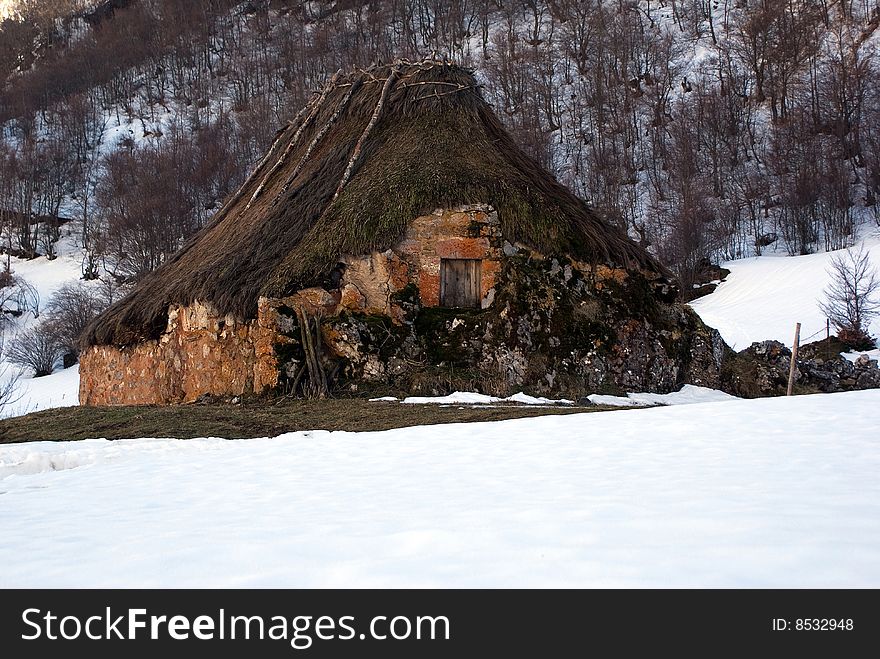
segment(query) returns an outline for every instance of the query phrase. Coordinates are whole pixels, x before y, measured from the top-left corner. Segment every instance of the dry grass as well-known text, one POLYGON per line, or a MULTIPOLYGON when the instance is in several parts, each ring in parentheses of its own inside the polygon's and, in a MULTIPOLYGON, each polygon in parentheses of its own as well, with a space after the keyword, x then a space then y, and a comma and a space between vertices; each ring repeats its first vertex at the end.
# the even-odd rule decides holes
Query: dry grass
POLYGON ((245 438, 274 436, 287 432, 316 429, 354 431, 372 431, 411 426, 463 422, 494 421, 552 414, 569 414, 613 409, 605 406, 540 408, 524 406, 471 407, 467 406, 405 405, 397 403, 370 402, 366 399, 286 400, 279 403, 263 399, 255 399, 238 405, 227 404, 160 406, 76 407, 54 409, 0 421, 0 443, 8 443, 47 440, 72 440, 90 438, 174 437, 183 439, 208 436, 230 438, 245 438))

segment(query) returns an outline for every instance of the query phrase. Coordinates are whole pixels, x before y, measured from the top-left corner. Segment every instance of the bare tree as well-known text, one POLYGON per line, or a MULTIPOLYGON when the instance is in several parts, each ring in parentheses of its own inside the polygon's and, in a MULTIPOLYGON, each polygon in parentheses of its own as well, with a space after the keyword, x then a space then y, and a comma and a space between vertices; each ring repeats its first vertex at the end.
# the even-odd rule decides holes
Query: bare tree
POLYGON ((81 283, 69 283, 62 286, 49 301, 46 307, 47 318, 44 322, 45 329, 52 335, 64 354, 64 366, 68 367, 77 361, 79 356, 79 339, 85 328, 92 319, 106 307, 97 290, 86 286, 81 283))
POLYGON ((831 282, 825 292, 825 300, 819 302, 819 306, 838 331, 838 336, 844 343, 857 350, 871 349, 876 345, 869 332, 871 322, 880 312, 880 277, 876 268, 871 261, 870 254, 862 243, 857 247, 832 257, 830 270, 831 282))
POLYGON ((95 2, 91 0, 16 0, 16 19, 0 21, 0 81, 0 227, 6 259, 54 254, 63 209, 78 205, 85 279, 134 280, 160 264, 213 215, 270 145, 277 127, 307 101, 313 89, 332 71, 436 51, 477 70, 484 93, 518 143, 608 219, 647 244, 674 269, 686 272, 690 261, 748 256, 776 239, 794 255, 850 245, 864 203, 880 224, 880 98, 875 41, 867 37, 880 18, 878 0, 431 0, 204 1, 95 2), (102 141, 114 113, 119 123, 136 127, 114 147, 102 141), (691 58, 696 45, 706 56, 691 58))
POLYGON ((40 316, 40 299, 39 294, 35 287, 25 280, 19 277, 15 277, 9 270, 0 271, 0 318, 5 319, 10 316, 17 317, 29 312, 36 318, 40 316))

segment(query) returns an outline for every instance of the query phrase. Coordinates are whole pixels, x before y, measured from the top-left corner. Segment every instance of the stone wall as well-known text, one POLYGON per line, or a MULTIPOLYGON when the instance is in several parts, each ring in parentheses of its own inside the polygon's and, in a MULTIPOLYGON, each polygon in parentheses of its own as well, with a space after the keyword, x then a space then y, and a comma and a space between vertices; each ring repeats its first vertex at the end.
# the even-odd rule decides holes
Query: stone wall
POLYGON ((230 316, 220 317, 207 305, 198 302, 188 306, 171 305, 167 327, 160 340, 148 341, 131 347, 93 346, 81 356, 80 377, 80 404, 87 405, 159 404, 190 402, 205 394, 224 396, 263 391, 277 384, 278 370, 275 356, 276 332, 267 325, 273 321, 267 307, 257 321, 243 323, 230 316))
POLYGON ((647 274, 546 256, 504 241, 496 213, 488 206, 475 205, 437 211, 415 219, 399 243, 385 252, 343 257, 327 288, 311 287, 281 299, 259 299, 257 318, 244 322, 231 316, 219 317, 208 304, 171 305, 166 330, 159 339, 124 348, 94 346, 81 357, 80 402, 87 405, 185 403, 207 394, 224 397, 278 390, 293 394, 305 391, 314 370, 331 381, 333 390, 352 392, 377 391, 446 393, 457 388, 504 395, 518 391, 579 397, 594 392, 671 391, 686 382, 718 387, 726 348, 717 333, 705 327, 688 307, 673 303, 666 283, 647 274), (444 258, 481 260, 480 308, 452 309, 440 307, 441 262, 444 258))
MULTIPOLYGON (((836 392, 880 388, 880 369, 877 361, 863 355, 851 362, 840 354, 849 348, 831 337, 801 347, 795 370, 794 392, 799 394, 836 392)), ((726 360, 723 376, 723 385, 726 391, 747 398, 786 395, 791 359, 791 350, 778 341, 769 340, 755 343, 726 360)))
POLYGON ((395 249, 402 259, 409 264, 410 280, 418 284, 422 306, 435 307, 440 304, 440 259, 482 259, 482 276, 480 289, 483 309, 490 305, 494 294, 494 288, 501 266, 503 240, 497 215, 489 206, 465 206, 451 210, 437 210, 433 214, 416 218, 411 224, 403 240, 395 249))
MULTIPOLYGON (((482 260, 480 289, 483 309, 491 305, 504 256, 499 221, 496 213, 489 206, 469 205, 447 210, 437 209, 432 214, 416 218, 409 227, 403 239, 392 249, 359 256, 344 255, 341 260, 343 268, 337 290, 328 290, 319 287, 307 288, 278 302, 293 308, 302 306, 309 312, 327 317, 346 312, 389 316, 394 322, 403 322, 404 310, 396 297, 410 285, 418 289, 421 307, 437 307, 440 303, 440 283, 441 259, 478 259, 482 260)), ((267 302, 271 305, 280 306, 275 302, 267 302)))
MULTIPOLYGON (((336 390, 352 392, 442 394, 458 389, 505 396, 519 391, 578 399, 589 394, 635 391, 669 392, 688 382, 717 388, 727 348, 716 331, 707 328, 687 306, 670 302, 666 283, 640 273, 559 258, 547 258, 524 247, 504 244, 499 273, 493 280, 491 304, 481 309, 449 309, 423 303, 420 287, 396 296, 391 305, 400 312, 391 316, 344 309, 322 320, 325 371, 335 373, 336 390)), ((303 356, 293 349, 284 360, 286 372, 297 372, 303 356)))

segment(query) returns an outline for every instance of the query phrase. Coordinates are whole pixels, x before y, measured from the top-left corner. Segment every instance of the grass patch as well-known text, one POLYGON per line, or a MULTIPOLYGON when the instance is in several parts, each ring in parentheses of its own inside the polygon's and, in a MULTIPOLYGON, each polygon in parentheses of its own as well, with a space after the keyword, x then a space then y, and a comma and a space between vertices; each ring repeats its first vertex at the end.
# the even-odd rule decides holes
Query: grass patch
POLYGON ((324 400, 246 400, 237 405, 222 403, 203 405, 91 407, 71 407, 48 410, 12 418, 0 420, 0 444, 44 440, 73 440, 91 438, 117 439, 142 437, 187 438, 202 437, 247 438, 274 436, 288 432, 307 430, 374 431, 411 426, 461 422, 493 421, 556 414, 568 414, 614 409, 606 406, 536 407, 510 405, 487 407, 424 405, 405 405, 397 403, 371 402, 362 398, 341 398, 324 400))

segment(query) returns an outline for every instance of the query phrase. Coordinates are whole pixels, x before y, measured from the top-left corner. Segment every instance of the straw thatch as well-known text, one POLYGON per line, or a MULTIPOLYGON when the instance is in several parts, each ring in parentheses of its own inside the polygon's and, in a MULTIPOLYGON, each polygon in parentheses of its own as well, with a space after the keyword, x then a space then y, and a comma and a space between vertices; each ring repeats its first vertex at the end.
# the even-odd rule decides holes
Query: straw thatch
POLYGON ((496 208, 506 240, 521 242, 544 254, 565 254, 579 260, 661 272, 660 266, 642 249, 602 219, 517 147, 482 96, 471 72, 446 62, 426 61, 415 63, 403 61, 335 76, 279 135, 266 157, 207 227, 196 234, 167 262, 142 280, 134 292, 101 315, 87 330, 85 343, 126 345, 158 336, 165 328, 169 303, 210 302, 220 313, 253 319, 259 296, 282 296, 319 281, 346 254, 357 255, 390 248, 401 238, 411 220, 436 208, 486 202, 496 208))

